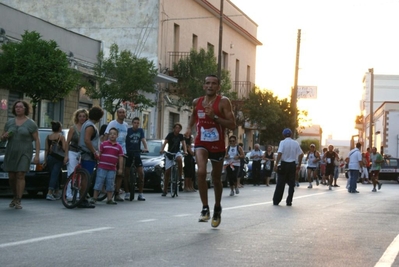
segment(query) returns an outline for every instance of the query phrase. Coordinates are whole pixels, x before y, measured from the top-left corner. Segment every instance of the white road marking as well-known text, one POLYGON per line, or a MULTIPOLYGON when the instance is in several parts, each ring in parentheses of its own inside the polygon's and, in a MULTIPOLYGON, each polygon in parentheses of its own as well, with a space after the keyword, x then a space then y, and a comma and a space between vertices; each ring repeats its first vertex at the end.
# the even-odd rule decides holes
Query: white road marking
POLYGON ((192 214, 179 214, 177 215, 172 216, 174 217, 185 217, 192 216, 192 214))
POLYGON ((147 219, 143 220, 139 220, 138 222, 149 222, 156 221, 156 219, 147 219))
POLYGON ((396 237, 388 247, 385 252, 376 264, 375 267, 391 267, 394 262, 399 252, 399 235, 396 236, 396 237))
POLYGON ((36 238, 20 241, 8 243, 0 244, 0 248, 4 248, 9 247, 21 245, 28 244, 36 242, 64 237, 77 235, 90 233, 112 229, 114 227, 100 227, 102 228, 98 228, 87 230, 85 230, 68 233, 61 234, 48 236, 36 238))

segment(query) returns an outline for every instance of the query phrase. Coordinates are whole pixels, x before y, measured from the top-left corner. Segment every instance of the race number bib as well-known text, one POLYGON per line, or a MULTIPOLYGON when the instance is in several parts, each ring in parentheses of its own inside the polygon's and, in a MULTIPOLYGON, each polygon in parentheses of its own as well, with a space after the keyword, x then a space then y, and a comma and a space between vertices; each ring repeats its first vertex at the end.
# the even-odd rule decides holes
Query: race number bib
POLYGON ((203 119, 204 119, 206 114, 201 110, 199 110, 197 114, 198 114, 198 118, 203 119))
POLYGON ((212 142, 219 141, 219 134, 216 128, 203 129, 205 128, 201 127, 201 128, 201 141, 208 142, 212 142))

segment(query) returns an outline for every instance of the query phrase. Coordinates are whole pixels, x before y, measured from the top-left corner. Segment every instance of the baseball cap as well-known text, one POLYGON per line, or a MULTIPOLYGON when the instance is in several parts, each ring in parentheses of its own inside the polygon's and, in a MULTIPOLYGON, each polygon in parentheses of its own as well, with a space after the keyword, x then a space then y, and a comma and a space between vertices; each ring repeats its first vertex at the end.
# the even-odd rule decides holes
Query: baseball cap
POLYGON ((285 128, 282 133, 283 135, 283 136, 287 137, 292 135, 292 131, 288 128, 285 128))
POLYGON ((310 147, 315 147, 315 144, 311 144, 310 147))

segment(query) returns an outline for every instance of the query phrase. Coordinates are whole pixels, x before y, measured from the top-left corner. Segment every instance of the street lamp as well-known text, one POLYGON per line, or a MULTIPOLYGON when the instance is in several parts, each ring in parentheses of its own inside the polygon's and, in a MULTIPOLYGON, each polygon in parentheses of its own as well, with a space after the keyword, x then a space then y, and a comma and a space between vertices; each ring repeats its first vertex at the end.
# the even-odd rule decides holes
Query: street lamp
POLYGON ((371 148, 373 147, 372 143, 373 144, 373 123, 374 125, 373 118, 373 110, 374 92, 374 69, 372 68, 369 69, 370 77, 370 103, 369 122, 369 147, 371 148))

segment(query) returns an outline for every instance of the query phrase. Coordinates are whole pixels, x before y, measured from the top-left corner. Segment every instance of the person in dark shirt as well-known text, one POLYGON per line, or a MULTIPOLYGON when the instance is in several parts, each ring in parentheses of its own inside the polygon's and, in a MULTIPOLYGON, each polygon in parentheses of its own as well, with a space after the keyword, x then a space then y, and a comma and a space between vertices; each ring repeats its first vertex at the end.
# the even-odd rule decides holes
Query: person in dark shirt
MULTIPOLYGON (((184 140, 183 134, 179 134, 182 129, 182 125, 178 122, 173 125, 173 132, 169 133, 165 138, 165 140, 161 148, 160 153, 163 155, 166 144, 168 144, 168 152, 172 153, 176 153, 175 160, 177 161, 179 174, 179 179, 181 179, 182 173, 182 155, 180 152, 180 145, 182 145, 184 154, 187 154, 186 142, 184 140)), ((166 155, 165 160, 165 175, 164 186, 162 196, 167 196, 167 191, 168 185, 171 173, 171 168, 173 165, 173 159, 170 155, 166 155)))

